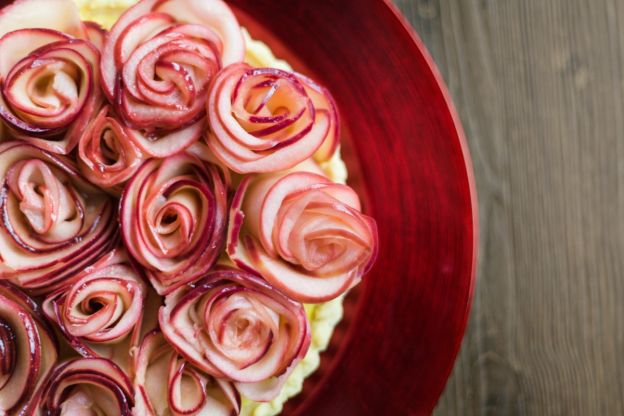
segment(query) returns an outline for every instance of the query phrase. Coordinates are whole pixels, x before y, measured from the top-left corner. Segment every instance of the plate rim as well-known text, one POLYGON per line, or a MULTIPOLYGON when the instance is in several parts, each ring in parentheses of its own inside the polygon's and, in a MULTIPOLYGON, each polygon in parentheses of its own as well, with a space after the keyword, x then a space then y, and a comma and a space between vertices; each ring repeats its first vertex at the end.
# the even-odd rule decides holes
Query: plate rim
POLYGON ((417 32, 395 3, 391 0, 380 0, 392 13, 403 29, 409 35, 426 62, 436 84, 441 93, 452 120, 454 129, 458 138, 469 188, 470 206, 472 213, 472 254, 470 278, 467 302, 462 324, 461 335, 455 343, 453 356, 449 366, 444 375, 445 380, 435 400, 428 410, 430 414, 438 403, 450 379, 467 332, 470 315, 474 299, 474 295, 477 282, 477 270, 479 251, 480 230, 479 225, 479 210, 478 195, 474 170, 474 165, 468 144, 468 140, 459 115, 454 103, 448 87, 433 57, 417 32))

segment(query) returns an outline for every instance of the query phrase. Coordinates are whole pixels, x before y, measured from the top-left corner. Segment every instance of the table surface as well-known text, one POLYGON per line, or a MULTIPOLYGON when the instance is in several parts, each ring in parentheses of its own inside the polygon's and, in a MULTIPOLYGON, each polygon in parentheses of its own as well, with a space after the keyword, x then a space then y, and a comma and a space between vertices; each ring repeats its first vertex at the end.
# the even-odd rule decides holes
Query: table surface
POLYGON ((567 415, 624 415, 624 4, 621 0, 395 0, 428 47, 447 83, 466 132, 474 164, 478 192, 480 223, 480 248, 477 285, 468 330, 450 380, 436 410, 436 415, 512 414, 567 415))

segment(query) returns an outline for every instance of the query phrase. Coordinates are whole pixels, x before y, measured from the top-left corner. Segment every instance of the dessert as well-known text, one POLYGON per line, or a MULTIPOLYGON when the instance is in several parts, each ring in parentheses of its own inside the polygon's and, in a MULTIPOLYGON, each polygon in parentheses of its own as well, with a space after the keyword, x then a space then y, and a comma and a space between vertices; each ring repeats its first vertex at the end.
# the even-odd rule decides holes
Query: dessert
POLYGON ((274 57, 267 46, 252 39, 223 0, 77 0, 18 0, 0 11, 0 117, 1 121, 0 174, 2 181, 0 250, 0 412, 30 414, 90 412, 105 415, 277 414, 286 399, 299 391, 304 378, 318 366, 319 352, 326 347, 334 325, 340 320, 342 296, 362 279, 377 257, 377 234, 374 219, 362 213, 359 195, 345 184, 346 170, 340 158, 340 125, 337 105, 328 89, 274 57), (40 347, 26 355, 23 333, 40 347))

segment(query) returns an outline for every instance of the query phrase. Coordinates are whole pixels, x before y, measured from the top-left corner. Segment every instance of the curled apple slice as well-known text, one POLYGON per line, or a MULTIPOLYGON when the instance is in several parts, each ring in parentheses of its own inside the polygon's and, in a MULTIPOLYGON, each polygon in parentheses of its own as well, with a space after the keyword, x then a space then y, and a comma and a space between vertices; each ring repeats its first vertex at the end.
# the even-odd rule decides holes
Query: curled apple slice
POLYGON ((0 205, 0 277, 10 280, 21 287, 37 294, 50 292, 71 282, 72 276, 107 251, 115 241, 116 229, 115 211, 111 198, 81 177, 73 163, 64 157, 55 155, 23 142, 6 142, 0 145, 0 183, 2 183, 0 205))
POLYGON ((292 171, 278 174, 248 177, 240 184, 231 206, 227 248, 230 258, 240 266, 258 273, 273 285, 294 299, 304 302, 315 303, 333 299, 358 283, 375 260, 378 242, 376 223, 372 218, 361 214, 359 196, 349 186, 333 183, 323 175, 307 171, 292 171))
POLYGON ((235 382, 236 387, 244 396, 257 401, 268 401, 273 399, 279 392, 289 374, 306 353, 310 343, 310 327, 302 305, 291 300, 259 277, 241 270, 219 267, 191 286, 183 286, 167 296, 159 315, 160 326, 165 337, 184 358, 208 374, 235 382))
POLYGON ((21 29, 28 28, 39 28, 50 29, 65 33, 78 38, 85 38, 86 34, 85 28, 80 18, 79 11, 74 0, 15 0, 12 3, 0 10, 0 37, 10 32, 21 29))
POLYGON ((301 74, 297 73, 296 76, 302 84, 313 103, 317 114, 322 113, 326 113, 329 117, 330 125, 326 136, 322 144, 314 154, 314 160, 320 163, 330 160, 340 146, 340 136, 341 132, 340 125, 340 117, 337 104, 330 92, 327 88, 310 78, 301 74))
POLYGON ((134 384, 135 390, 135 414, 143 416, 157 416, 167 414, 172 416, 197 415, 230 416, 239 414, 241 406, 240 396, 232 383, 212 377, 193 366, 183 358, 166 341, 160 331, 154 331, 146 335, 137 354, 134 384))
POLYGON ((134 403, 132 386, 130 381, 120 368, 111 361, 103 358, 81 358, 62 363, 55 368, 34 406, 38 414, 49 415, 88 415, 111 416, 131 416, 134 403))
POLYGON ((91 182, 117 195, 121 194, 123 184, 137 172, 144 159, 142 152, 135 144, 132 137, 137 133, 129 128, 111 112, 110 106, 104 106, 89 124, 80 139, 78 149, 78 166, 85 177, 91 182))
POLYGON ((34 300, 6 281, 0 281, 0 414, 27 414, 26 409, 33 395, 46 379, 58 357, 57 342, 52 329, 48 325, 34 300))
POLYGON ((101 51, 103 47, 106 37, 107 31, 101 27, 98 23, 89 21, 85 21, 87 22, 83 22, 86 33, 87 38, 97 49, 101 51))

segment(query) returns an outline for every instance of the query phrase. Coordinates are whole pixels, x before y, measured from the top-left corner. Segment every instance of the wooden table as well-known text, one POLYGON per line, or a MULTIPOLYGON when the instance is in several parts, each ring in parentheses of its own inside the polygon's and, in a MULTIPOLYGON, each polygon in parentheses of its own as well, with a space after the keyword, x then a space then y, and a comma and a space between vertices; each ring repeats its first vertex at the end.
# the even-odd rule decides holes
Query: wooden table
POLYGON ((437 415, 510 414, 549 415, 624 415, 624 0, 395 0, 428 47, 448 85, 466 131, 474 163, 480 207, 480 249, 477 285, 469 328, 451 378, 436 410, 437 415))

